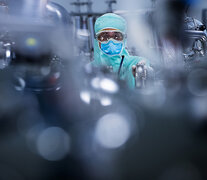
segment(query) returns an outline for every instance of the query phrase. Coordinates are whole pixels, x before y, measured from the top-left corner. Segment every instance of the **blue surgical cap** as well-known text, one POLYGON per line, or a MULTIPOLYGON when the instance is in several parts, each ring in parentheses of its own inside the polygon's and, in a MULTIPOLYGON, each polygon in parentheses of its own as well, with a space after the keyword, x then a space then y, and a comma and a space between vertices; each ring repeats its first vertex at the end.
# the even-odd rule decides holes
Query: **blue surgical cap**
POLYGON ((107 28, 112 28, 120 30, 122 32, 126 33, 127 28, 127 24, 125 19, 120 16, 113 13, 109 13, 105 14, 100 17, 96 20, 95 27, 95 33, 97 33, 101 30, 107 28))

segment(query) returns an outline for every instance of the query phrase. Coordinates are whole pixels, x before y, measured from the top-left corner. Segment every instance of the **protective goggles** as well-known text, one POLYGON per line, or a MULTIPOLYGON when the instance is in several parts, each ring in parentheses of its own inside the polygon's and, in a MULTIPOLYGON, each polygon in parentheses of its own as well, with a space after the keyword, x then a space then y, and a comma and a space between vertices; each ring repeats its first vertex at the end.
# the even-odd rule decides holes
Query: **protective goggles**
POLYGON ((126 34, 124 34, 121 32, 116 30, 112 31, 114 30, 105 30, 107 31, 102 31, 98 33, 97 33, 95 38, 100 42, 105 42, 109 40, 109 39, 113 39, 117 41, 122 41, 126 38, 126 34))

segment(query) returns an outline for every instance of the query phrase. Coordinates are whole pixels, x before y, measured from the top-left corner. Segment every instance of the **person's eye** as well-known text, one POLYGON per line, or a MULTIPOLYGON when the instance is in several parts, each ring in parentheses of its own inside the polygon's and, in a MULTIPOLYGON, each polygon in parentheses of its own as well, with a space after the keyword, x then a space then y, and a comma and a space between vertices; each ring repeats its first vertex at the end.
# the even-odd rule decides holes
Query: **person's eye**
POLYGON ((106 34, 104 37, 103 35, 103 40, 107 40, 108 38, 106 34))

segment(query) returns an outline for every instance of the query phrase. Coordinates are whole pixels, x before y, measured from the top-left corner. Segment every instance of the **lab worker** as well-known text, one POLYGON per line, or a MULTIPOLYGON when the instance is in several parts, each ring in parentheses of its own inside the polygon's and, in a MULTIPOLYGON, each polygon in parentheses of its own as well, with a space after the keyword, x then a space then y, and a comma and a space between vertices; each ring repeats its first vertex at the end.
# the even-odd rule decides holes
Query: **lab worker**
POLYGON ((141 57, 128 55, 129 54, 126 48, 127 38, 126 34, 127 32, 127 24, 125 19, 120 16, 113 13, 107 13, 97 19, 95 23, 95 30, 94 53, 94 60, 92 64, 97 67, 104 66, 111 67, 114 73, 118 75, 121 80, 125 80, 127 84, 130 88, 135 88, 135 81, 134 74, 135 68, 138 63, 149 65, 149 61, 141 57))

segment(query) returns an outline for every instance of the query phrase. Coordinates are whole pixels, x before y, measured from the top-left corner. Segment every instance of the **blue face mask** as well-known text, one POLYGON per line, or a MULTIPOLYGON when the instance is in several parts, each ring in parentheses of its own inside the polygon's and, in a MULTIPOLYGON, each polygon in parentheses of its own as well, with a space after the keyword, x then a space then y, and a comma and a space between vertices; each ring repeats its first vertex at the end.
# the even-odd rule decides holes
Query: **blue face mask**
POLYGON ((114 42, 113 40, 108 41, 110 42, 105 43, 101 43, 101 49, 105 54, 110 55, 120 55, 121 51, 122 53, 123 46, 123 42, 116 42, 118 41, 114 42))

